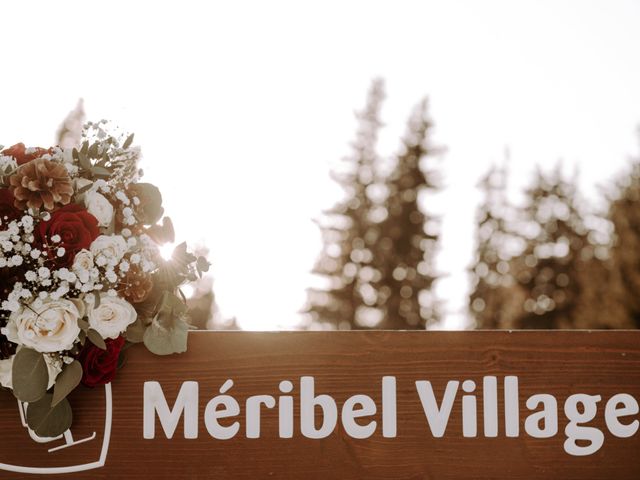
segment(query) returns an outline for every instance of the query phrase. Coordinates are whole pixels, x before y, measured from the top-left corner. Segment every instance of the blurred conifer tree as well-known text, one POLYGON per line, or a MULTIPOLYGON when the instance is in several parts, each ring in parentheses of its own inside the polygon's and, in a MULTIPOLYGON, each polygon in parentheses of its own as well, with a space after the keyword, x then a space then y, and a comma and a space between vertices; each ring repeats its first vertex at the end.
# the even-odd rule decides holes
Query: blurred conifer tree
POLYGON ((523 253, 510 261, 510 268, 514 273, 517 284, 524 293, 521 313, 509 328, 545 329, 556 328, 574 328, 580 322, 576 314, 582 293, 586 267, 594 256, 594 248, 588 241, 589 231, 585 225, 584 217, 578 203, 575 181, 564 180, 559 164, 552 172, 545 173, 538 169, 533 185, 526 191, 527 199, 518 230, 526 244, 523 253))
POLYGON ((380 224, 381 237, 374 246, 374 261, 382 277, 375 284, 378 305, 383 308, 384 318, 378 328, 393 329, 424 329, 426 325, 440 319, 439 305, 433 287, 437 277, 435 258, 439 233, 439 220, 420 208, 429 195, 438 191, 436 172, 428 163, 438 151, 430 142, 432 124, 428 116, 427 103, 424 99, 415 109, 409 120, 406 134, 403 140, 401 149, 395 160, 395 167, 385 181, 387 196, 385 204, 370 212, 378 219, 383 218, 380 224))
POLYGON ((475 257, 470 270, 472 291, 469 298, 469 310, 475 322, 475 327, 482 329, 507 328, 520 313, 521 303, 524 299, 521 290, 517 288, 510 261, 518 240, 510 230, 509 217, 513 210, 508 202, 506 194, 507 176, 506 167, 499 168, 493 165, 477 185, 483 193, 482 202, 477 211, 476 248, 475 257))
POLYGON ((379 238, 379 228, 368 218, 373 204, 367 192, 368 187, 375 183, 376 165, 379 159, 376 149, 379 130, 381 126, 380 111, 384 96, 384 83, 378 78, 371 85, 364 110, 357 114, 358 128, 356 139, 352 144, 353 153, 344 159, 342 171, 332 173, 332 178, 344 189, 345 197, 324 214, 319 223, 323 239, 323 249, 312 272, 325 282, 324 287, 308 289, 308 306, 304 310, 309 314, 311 322, 324 328, 341 329, 364 328, 381 320, 381 311, 375 307, 376 301, 371 299, 374 283, 380 274, 373 267, 373 250, 379 238))
POLYGON ((621 326, 629 328, 640 328, 640 160, 636 160, 627 174, 623 175, 617 186, 617 192, 611 200, 608 216, 613 225, 615 233, 611 253, 612 260, 616 275, 611 280, 608 284, 608 296, 624 307, 626 314, 626 321, 621 326))

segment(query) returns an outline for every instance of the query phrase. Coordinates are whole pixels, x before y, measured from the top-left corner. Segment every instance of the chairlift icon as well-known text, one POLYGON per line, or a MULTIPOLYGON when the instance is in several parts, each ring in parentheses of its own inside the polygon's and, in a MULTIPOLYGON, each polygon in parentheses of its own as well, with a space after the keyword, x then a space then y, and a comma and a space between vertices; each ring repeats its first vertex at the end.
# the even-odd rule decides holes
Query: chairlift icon
MULTIPOLYGON (((83 464, 59 467, 32 467, 0 463, 0 470, 23 473, 40 474, 51 474, 70 473, 84 471, 99 468, 105 465, 110 439, 112 416, 112 399, 111 384, 104 385, 105 391, 105 420, 103 441, 100 453, 100 457, 98 461, 83 464)), ((85 443, 96 440, 97 435, 95 431, 90 435, 79 439, 75 439, 70 428, 58 437, 40 437, 33 430, 29 428, 26 422, 26 413, 28 408, 28 404, 18 401, 18 407, 21 424, 27 431, 29 436, 34 442, 42 444, 52 444, 61 440, 63 441, 52 446, 46 450, 50 454, 85 443)))

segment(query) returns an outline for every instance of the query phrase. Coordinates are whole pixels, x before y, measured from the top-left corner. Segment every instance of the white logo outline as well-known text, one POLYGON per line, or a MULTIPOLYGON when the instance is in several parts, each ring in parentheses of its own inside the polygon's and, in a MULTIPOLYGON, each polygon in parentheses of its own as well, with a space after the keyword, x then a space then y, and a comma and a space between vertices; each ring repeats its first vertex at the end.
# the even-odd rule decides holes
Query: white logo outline
MULTIPOLYGON (((105 424, 103 441, 99 460, 97 461, 84 464, 60 467, 28 467, 2 463, 0 461, 0 470, 22 473, 35 474, 57 474, 79 472, 103 467, 106 462, 110 440, 112 421, 112 393, 110 384, 105 384, 105 424)), ((65 444, 64 445, 50 449, 49 452, 56 451, 71 445, 65 444)), ((75 442, 75 444, 82 443, 95 437, 91 437, 75 442)), ((68 438, 65 431, 65 439, 68 443, 68 438)))

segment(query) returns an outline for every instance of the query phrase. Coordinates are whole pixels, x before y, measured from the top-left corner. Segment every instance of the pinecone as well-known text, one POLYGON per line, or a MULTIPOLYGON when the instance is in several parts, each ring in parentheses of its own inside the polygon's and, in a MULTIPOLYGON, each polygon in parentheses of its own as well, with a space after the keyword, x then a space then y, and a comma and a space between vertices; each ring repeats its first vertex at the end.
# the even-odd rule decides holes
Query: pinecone
POLYGON ((145 301, 149 296, 153 288, 153 282, 149 274, 145 272, 137 265, 131 265, 129 270, 123 279, 119 289, 120 293, 124 296, 125 299, 132 303, 140 303, 145 301))
POLYGON ((43 158, 39 158, 22 165, 9 179, 11 190, 15 198, 15 207, 21 209, 30 208, 36 210, 42 208, 51 211, 58 207, 70 203, 73 192, 72 182, 64 165, 43 158))

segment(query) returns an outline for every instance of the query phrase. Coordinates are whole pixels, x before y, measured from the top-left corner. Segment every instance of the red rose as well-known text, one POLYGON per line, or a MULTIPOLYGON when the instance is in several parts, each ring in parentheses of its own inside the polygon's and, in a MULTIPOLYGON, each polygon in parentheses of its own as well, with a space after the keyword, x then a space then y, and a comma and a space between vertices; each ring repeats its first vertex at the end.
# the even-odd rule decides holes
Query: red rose
POLYGON ((23 143, 19 143, 0 152, 1 154, 13 157, 16 161, 18 165, 21 165, 29 162, 34 159, 39 158, 46 154, 50 154, 54 151, 51 148, 45 149, 39 147, 30 149, 30 153, 26 153, 26 148, 23 143))
POLYGON ((14 196, 9 189, 0 189, 0 230, 5 230, 10 222, 21 218, 24 212, 14 207, 14 196))
POLYGON ((83 371, 82 383, 89 387, 93 387, 106 384, 112 381, 115 376, 118 364, 119 355, 125 343, 125 339, 121 336, 115 339, 105 339, 106 349, 105 351, 87 341, 83 349, 80 353, 78 359, 82 365, 83 371))
POLYGON ((50 219, 39 224, 36 232, 37 240, 42 246, 43 250, 47 251, 50 259, 60 266, 71 266, 76 253, 83 249, 88 249, 90 245, 99 235, 98 221, 94 216, 87 212, 85 208, 76 204, 69 204, 52 213, 50 219), (65 249, 64 255, 58 257, 57 250, 61 247, 65 249), (60 242, 56 243, 50 239, 57 234, 60 238, 60 242))

